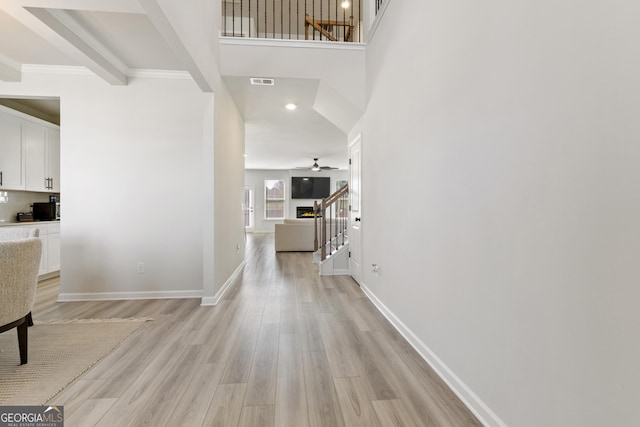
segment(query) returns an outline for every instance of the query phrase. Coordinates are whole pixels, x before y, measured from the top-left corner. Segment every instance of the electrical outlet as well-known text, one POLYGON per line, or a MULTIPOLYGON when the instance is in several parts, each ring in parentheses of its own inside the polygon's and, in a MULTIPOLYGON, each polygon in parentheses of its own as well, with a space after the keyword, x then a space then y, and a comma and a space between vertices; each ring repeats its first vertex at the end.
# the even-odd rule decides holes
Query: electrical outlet
POLYGON ((145 271, 144 264, 143 262, 138 262, 137 267, 137 273, 140 274, 144 274, 145 271))
POLYGON ((379 275, 380 269, 378 264, 372 264, 372 270, 371 270, 375 275, 377 278, 379 275))

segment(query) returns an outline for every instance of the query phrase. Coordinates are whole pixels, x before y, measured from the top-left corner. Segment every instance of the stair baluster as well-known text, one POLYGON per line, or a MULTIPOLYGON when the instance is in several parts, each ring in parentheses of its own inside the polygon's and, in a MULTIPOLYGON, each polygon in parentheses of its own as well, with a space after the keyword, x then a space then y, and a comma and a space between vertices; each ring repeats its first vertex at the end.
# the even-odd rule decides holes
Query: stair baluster
POLYGON ((347 243, 346 234, 348 226, 347 218, 343 216, 344 202, 348 196, 348 184, 347 184, 326 198, 322 200, 320 204, 314 201, 314 250, 317 252, 320 248, 320 261, 323 261, 334 252, 333 248, 334 242, 336 250, 347 243), (327 255, 327 245, 330 247, 327 255), (329 218, 329 223, 327 227, 327 218, 329 218), (335 205, 339 203, 339 207, 335 205))

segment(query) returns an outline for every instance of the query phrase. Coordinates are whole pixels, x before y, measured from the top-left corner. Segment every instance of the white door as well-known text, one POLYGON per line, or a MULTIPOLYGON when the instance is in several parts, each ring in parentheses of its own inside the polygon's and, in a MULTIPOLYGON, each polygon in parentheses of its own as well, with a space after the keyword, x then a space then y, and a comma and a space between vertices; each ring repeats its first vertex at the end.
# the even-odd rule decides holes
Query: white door
POLYGON ((243 208, 244 220, 245 230, 248 232, 252 232, 254 228, 254 189, 252 185, 248 186, 245 186, 245 191, 244 195, 243 208))
POLYGON ((351 276, 360 284, 362 275, 362 244, 361 231, 362 231, 361 210, 361 135, 360 135, 350 144, 349 149, 350 168, 349 171, 349 190, 350 212, 349 248, 350 252, 349 265, 349 271, 351 276))

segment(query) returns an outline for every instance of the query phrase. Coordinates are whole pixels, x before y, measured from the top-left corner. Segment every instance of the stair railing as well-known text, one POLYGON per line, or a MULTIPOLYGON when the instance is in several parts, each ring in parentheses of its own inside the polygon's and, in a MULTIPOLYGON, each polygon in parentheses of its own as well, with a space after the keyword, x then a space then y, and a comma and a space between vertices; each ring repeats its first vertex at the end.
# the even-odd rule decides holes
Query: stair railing
POLYGON ((324 261, 339 248, 348 242, 347 237, 348 223, 349 219, 348 212, 348 183, 341 188, 326 198, 322 200, 320 204, 314 201, 314 252, 320 250, 320 261, 324 261))
MULTIPOLYGON (((363 43, 363 8, 367 2, 360 0, 337 1, 333 0, 221 0, 221 36, 228 37, 270 39, 293 40, 310 40, 363 43)), ((375 0, 379 3, 383 0, 375 0)))

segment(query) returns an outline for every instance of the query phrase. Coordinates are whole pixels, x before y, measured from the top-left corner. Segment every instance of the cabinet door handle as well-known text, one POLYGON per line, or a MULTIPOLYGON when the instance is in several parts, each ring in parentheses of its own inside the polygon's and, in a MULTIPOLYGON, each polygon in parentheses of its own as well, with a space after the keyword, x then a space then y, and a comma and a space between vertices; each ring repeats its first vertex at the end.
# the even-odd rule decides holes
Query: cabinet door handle
POLYGON ((4 172, 0 171, 0 186, 4 185, 3 184, 3 173, 4 172))
POLYGON ((50 178, 50 189, 53 189, 54 185, 53 182, 53 178, 50 178))

